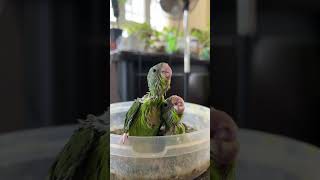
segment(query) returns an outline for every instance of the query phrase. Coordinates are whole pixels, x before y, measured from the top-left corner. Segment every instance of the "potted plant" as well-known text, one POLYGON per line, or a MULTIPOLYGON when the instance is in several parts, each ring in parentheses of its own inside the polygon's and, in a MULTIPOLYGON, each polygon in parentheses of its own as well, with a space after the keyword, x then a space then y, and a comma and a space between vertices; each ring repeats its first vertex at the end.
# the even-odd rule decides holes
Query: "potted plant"
POLYGON ((205 29, 207 30, 202 30, 195 28, 194 27, 191 31, 191 35, 197 39, 200 44, 201 48, 200 49, 199 55, 200 59, 210 60, 210 28, 205 29))
POLYGON ((130 35, 137 36, 144 44, 144 50, 147 51, 156 51, 157 44, 160 40, 159 41, 160 35, 161 33, 155 30, 147 23, 141 23, 129 22, 124 24, 123 25, 123 29, 127 32, 130 37, 130 35))
POLYGON ((179 38, 183 37, 183 33, 179 31, 178 30, 176 27, 164 27, 163 31, 161 33, 162 38, 165 42, 166 46, 166 52, 170 54, 175 53, 177 53, 179 49, 179 45, 178 44, 179 38))

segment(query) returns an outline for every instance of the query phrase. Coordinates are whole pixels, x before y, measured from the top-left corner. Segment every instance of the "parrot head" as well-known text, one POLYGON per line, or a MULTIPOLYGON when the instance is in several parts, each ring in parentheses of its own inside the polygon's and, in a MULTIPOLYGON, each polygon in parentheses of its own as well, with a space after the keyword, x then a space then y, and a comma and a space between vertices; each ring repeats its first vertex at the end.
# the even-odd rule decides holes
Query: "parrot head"
POLYGON ((148 86, 150 93, 153 95, 161 96, 165 94, 170 88, 171 79, 172 75, 172 70, 168 64, 166 63, 159 63, 150 68, 150 69, 147 76, 148 86))
POLYGON ((185 108, 184 104, 184 100, 180 97, 176 95, 174 95, 170 96, 167 100, 166 98, 166 101, 163 106, 164 106, 164 112, 171 110, 173 110, 178 114, 180 115, 183 114, 185 108))
POLYGON ((162 117, 168 122, 166 122, 170 127, 170 125, 178 123, 181 119, 185 108, 184 104, 184 100, 180 97, 176 95, 173 95, 166 99, 162 106, 162 117))

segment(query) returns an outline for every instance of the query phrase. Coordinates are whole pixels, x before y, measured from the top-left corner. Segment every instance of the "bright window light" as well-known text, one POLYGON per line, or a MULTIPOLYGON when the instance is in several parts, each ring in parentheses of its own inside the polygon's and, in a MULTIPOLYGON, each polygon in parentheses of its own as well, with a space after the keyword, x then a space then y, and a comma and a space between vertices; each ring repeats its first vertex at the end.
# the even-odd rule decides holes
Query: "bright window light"
POLYGON ((115 18, 113 10, 111 0, 110 1, 110 22, 116 22, 116 16, 115 18))
POLYGON ((139 23, 144 23, 145 21, 145 0, 127 0, 125 6, 125 19, 129 21, 133 21, 139 23))
POLYGON ((165 26, 166 26, 168 22, 166 17, 164 13, 161 8, 160 4, 158 0, 151 0, 150 7, 150 23, 151 27, 159 31, 162 31, 165 26))

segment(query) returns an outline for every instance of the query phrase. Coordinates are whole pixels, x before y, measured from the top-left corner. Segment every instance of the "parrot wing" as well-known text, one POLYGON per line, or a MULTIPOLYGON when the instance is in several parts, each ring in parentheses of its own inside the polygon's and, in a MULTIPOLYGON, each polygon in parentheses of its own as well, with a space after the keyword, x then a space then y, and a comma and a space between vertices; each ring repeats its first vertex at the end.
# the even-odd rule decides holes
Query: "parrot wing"
POLYGON ((109 163, 109 146, 108 148, 109 142, 109 132, 108 134, 107 132, 102 135, 99 138, 95 144, 93 150, 91 151, 90 152, 86 161, 84 164, 84 175, 80 177, 79 178, 86 180, 105 180, 109 179, 109 170, 110 172, 109 163))
POLYGON ((218 170, 218 169, 213 166, 213 162, 211 160, 210 165, 210 179, 215 180, 221 180, 222 178, 219 171, 218 170))
POLYGON ((137 114, 137 113, 139 110, 141 106, 142 102, 138 101, 140 100, 135 100, 134 102, 126 114, 124 126, 124 132, 128 132, 129 130, 129 129, 133 123, 137 114))
POLYGON ((228 180, 235 180, 236 178, 236 173, 235 162, 233 163, 232 164, 228 170, 227 179, 228 180))
POLYGON ((211 159, 210 162, 210 179, 217 180, 235 180, 236 178, 236 172, 235 163, 233 163, 223 172, 222 172, 215 166, 213 161, 211 159))
POLYGON ((69 140, 60 153, 59 153, 57 158, 49 171, 49 174, 47 178, 49 180, 71 180, 75 174, 77 169, 81 164, 87 155, 87 153, 91 147, 92 144, 94 140, 94 129, 92 128, 81 128, 74 132, 74 133, 69 140))
MULTIPOLYGON (((75 131, 67 143, 58 155, 55 161, 51 167, 47 176, 47 180, 64 180, 81 179, 79 175, 87 172, 82 168, 86 163, 84 162, 88 161, 90 162, 99 157, 101 161, 102 166, 98 165, 104 170, 109 163, 103 163, 105 162, 109 162, 108 158, 109 156, 109 149, 106 144, 109 143, 109 133, 110 128, 109 117, 109 108, 102 116, 98 117, 92 115, 88 115, 86 120, 79 120, 80 124, 80 128, 75 131), (92 151, 97 152, 96 157, 91 153, 92 151)), ((101 170, 99 173, 99 178, 106 176, 105 172, 101 170)), ((109 169, 109 166, 106 171, 106 173, 109 169)))

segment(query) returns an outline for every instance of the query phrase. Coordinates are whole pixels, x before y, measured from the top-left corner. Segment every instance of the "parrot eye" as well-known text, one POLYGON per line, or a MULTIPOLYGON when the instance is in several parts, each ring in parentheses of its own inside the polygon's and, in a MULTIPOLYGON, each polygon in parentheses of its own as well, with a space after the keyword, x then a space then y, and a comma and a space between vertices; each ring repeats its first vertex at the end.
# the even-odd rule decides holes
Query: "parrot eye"
POLYGON ((156 72, 156 69, 153 69, 153 72, 156 72))

